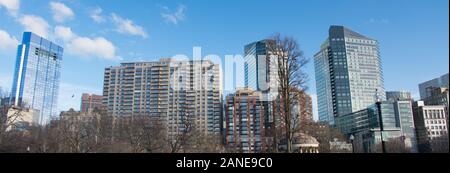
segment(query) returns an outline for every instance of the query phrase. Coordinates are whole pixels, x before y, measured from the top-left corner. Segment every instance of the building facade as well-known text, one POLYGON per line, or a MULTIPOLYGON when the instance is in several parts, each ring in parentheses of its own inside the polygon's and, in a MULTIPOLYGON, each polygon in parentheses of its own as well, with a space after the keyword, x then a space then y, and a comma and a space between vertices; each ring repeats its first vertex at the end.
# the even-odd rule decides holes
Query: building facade
POLYGON ((387 91, 386 94, 386 100, 394 101, 401 100, 412 100, 411 93, 407 91, 387 91))
POLYGON ((24 32, 22 42, 18 48, 11 95, 12 95, 10 103, 18 107, 31 108, 29 109, 39 110, 40 114, 39 124, 47 124, 52 117, 57 117, 57 102, 60 79, 60 71, 63 52, 63 48, 56 44, 30 32, 24 32))
POLYGON ((225 125, 224 129, 225 143, 227 146, 235 148, 238 151, 246 153, 257 153, 263 151, 266 146, 264 141, 265 133, 264 113, 263 102, 261 101, 262 93, 248 88, 236 90, 236 93, 228 95, 225 102, 225 125))
POLYGON ((264 110, 265 118, 266 127, 271 128, 274 126, 273 121, 274 116, 268 116, 274 114, 275 107, 274 103, 278 97, 278 91, 279 81, 277 61, 276 57, 271 55, 275 54, 271 50, 276 42, 270 39, 266 39, 247 44, 244 48, 244 81, 245 87, 258 91, 260 91, 262 95, 261 98, 264 110))
POLYGON ((359 152, 377 152, 382 140, 385 141, 389 141, 399 139, 408 150, 410 152, 415 152, 417 151, 415 131, 413 123, 411 104, 409 101, 382 101, 374 104, 365 109, 348 114, 336 117, 336 125, 342 133, 348 136, 353 135, 355 138, 355 150, 357 147, 359 152))
POLYGON ((80 110, 81 112, 88 113, 93 111, 97 109, 100 110, 104 108, 103 103, 103 96, 99 95, 84 93, 83 92, 81 99, 81 103, 80 110))
POLYGON ((436 88, 433 88, 430 93, 431 95, 428 97, 423 99, 425 105, 443 105, 447 108, 446 109, 448 115, 449 98, 449 89, 444 87, 440 87, 436 88))
POLYGON ((400 125, 402 130, 402 132, 405 137, 405 146, 409 147, 411 150, 411 152, 418 152, 417 143, 416 133, 415 130, 413 112, 413 100, 411 96, 411 93, 407 91, 387 91, 386 94, 386 100, 394 102, 394 107, 400 121, 400 125))
POLYGON ((360 110, 364 109, 368 106, 376 102, 376 97, 383 101, 385 97, 383 76, 380 56, 379 51, 378 41, 362 35, 342 26, 331 26, 329 30, 329 36, 322 45, 320 51, 314 55, 314 60, 317 92, 318 98, 318 102, 319 120, 323 122, 334 124, 334 119, 336 116, 343 115, 360 110))
POLYGON ((431 92, 433 91, 433 88, 437 88, 444 87, 449 88, 449 73, 446 74, 440 77, 424 82, 419 84, 419 90, 421 99, 424 99, 431 96, 431 92))
POLYGON ((306 92, 302 90, 303 91, 295 90, 297 91, 293 91, 296 93, 293 100, 292 99, 293 104, 292 109, 293 116, 291 117, 298 117, 298 122, 300 126, 303 123, 313 122, 312 102, 312 100, 311 96, 306 93, 306 92))
POLYGON ((434 152, 438 150, 442 150, 442 147, 446 147, 448 153, 448 127, 447 123, 448 115, 445 110, 445 105, 425 105, 423 101, 417 101, 414 105, 414 122, 416 130, 418 146, 420 152, 434 152))
POLYGON ((40 115, 39 110, 30 109, 28 108, 24 108, 12 106, 8 109, 7 116, 6 124, 8 125, 6 130, 8 131, 13 130, 22 131, 26 131, 30 129, 30 127, 35 126, 39 124, 39 117, 40 115))
POLYGON ((222 126, 222 96, 221 73, 220 66, 208 60, 188 61, 180 61, 172 59, 160 59, 160 61, 150 62, 141 62, 123 63, 119 66, 106 68, 104 77, 103 104, 106 108, 108 113, 114 116, 148 116, 168 121, 166 123, 169 136, 175 135, 187 130, 185 125, 188 120, 199 132, 214 134, 220 134, 222 126))

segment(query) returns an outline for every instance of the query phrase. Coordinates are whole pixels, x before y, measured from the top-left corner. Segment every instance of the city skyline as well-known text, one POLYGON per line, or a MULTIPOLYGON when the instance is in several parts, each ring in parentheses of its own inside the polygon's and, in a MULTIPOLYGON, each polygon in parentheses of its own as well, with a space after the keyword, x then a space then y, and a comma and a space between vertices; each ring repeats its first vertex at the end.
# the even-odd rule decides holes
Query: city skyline
MULTIPOLYGON (((384 72, 386 90, 403 90, 412 91, 414 99, 419 99, 418 84, 437 77, 448 72, 448 7, 448 1, 435 1, 431 3, 419 1, 376 1, 368 1, 364 2, 346 1, 329 2, 325 7, 331 13, 319 14, 307 8, 318 9, 324 5, 319 2, 295 2, 282 14, 271 16, 261 13, 261 19, 256 19, 256 15, 244 11, 248 8, 270 9, 274 2, 251 3, 255 1, 240 2, 239 6, 231 7, 233 3, 211 2, 206 5, 188 1, 170 2, 145 2, 154 12, 145 12, 143 17, 133 12, 133 8, 140 9, 145 6, 139 2, 126 4, 128 8, 122 8, 122 3, 113 3, 109 4, 105 1, 98 3, 83 1, 51 1, 44 3, 33 1, 21 2, 18 7, 0 4, 0 34, 1 38, 0 53, 2 60, 0 71, 0 86, 7 91, 11 90, 14 62, 18 44, 9 44, 20 40, 23 31, 37 31, 67 48, 71 47, 62 65, 60 100, 59 110, 78 109, 82 92, 101 94, 103 83, 103 71, 106 67, 118 65, 122 62, 141 61, 152 61, 177 54, 191 55, 193 46, 202 46, 204 55, 211 53, 220 55, 233 54, 244 54, 243 46, 251 42, 264 39, 276 32, 284 33, 298 39, 307 57, 311 60, 307 68, 310 79, 308 92, 315 98, 314 66, 312 62, 313 55, 318 51, 330 25, 338 24, 346 26, 354 30, 377 39, 380 43, 380 49, 384 72), (265 20, 277 19, 283 16, 287 18, 266 27, 262 27, 265 20), (346 11, 354 7, 366 6, 372 6, 367 10, 357 9, 346 11), (318 15, 319 21, 313 20, 307 21, 309 15, 318 15), (284 22, 299 19, 290 26, 283 26, 284 22), (423 8, 423 13, 415 14, 415 7, 423 8), (89 45, 102 45, 102 48, 92 50, 89 45), (406 11, 401 14, 396 12, 395 8, 401 8, 406 11), (68 8, 51 8, 62 4, 68 8), (300 13, 288 12, 296 7, 300 13), (423 66, 423 57, 427 57, 427 65, 423 66), (362 12, 360 16, 351 16, 356 12, 362 12), (342 14, 332 14, 338 11, 342 8, 342 14), (237 25, 239 29, 226 29, 237 25), (216 20, 225 17, 232 20, 216 20), (383 14, 375 13, 382 8, 383 14), (220 10, 229 9, 228 13, 220 10), (204 14, 212 14, 205 18, 204 14), (411 65, 407 69, 404 64, 411 65), (249 19, 256 20, 250 23, 249 19), (237 11, 244 13, 238 15, 237 11)), ((317 115, 315 110, 315 120, 317 115)))

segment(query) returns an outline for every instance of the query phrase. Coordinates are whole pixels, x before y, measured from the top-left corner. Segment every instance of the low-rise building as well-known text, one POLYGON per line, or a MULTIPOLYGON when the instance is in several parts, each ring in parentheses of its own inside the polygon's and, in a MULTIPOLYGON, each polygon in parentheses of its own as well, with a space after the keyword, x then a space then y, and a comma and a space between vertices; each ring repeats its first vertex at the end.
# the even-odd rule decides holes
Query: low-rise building
POLYGON ((448 129, 447 122, 448 116, 445 110, 445 105, 425 105, 423 101, 417 101, 414 106, 414 122, 416 130, 417 136, 418 147, 420 152, 433 152, 442 151, 442 147, 446 147, 448 153, 448 129))
POLYGON ((29 108, 11 107, 8 110, 6 123, 7 125, 7 131, 14 130, 25 131, 29 129, 30 127, 35 126, 39 124, 39 117, 40 113, 39 110, 31 109, 29 108))
POLYGON ((354 141, 354 145, 356 152, 379 152, 382 148, 378 147, 384 143, 391 140, 401 139, 405 148, 411 152, 415 152, 416 150, 415 137, 411 107, 409 101, 381 101, 370 106, 366 109, 340 116, 335 118, 337 128, 344 134, 348 136, 352 135, 355 137, 354 141))

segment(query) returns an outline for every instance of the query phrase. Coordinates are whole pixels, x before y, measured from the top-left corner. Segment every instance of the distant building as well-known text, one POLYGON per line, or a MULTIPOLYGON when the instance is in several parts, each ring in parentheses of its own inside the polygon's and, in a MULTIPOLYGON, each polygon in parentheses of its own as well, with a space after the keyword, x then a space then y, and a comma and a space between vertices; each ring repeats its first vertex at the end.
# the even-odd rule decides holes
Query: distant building
POLYGON ((395 102, 389 101, 381 101, 374 104, 365 109, 356 112, 336 117, 336 127, 344 134, 348 136, 354 135, 355 139, 354 146, 358 148, 358 152, 376 152, 377 150, 376 146, 380 144, 381 140, 388 141, 397 139, 401 139, 405 146, 405 147, 410 148, 411 152, 416 152, 416 147, 415 138, 411 108, 411 103, 407 101, 402 102, 400 101, 395 102), (381 133, 381 127, 383 127, 383 133, 381 133))
POLYGON ((399 119, 400 127, 401 125, 402 132, 405 137, 404 141, 406 146, 412 150, 410 151, 415 153, 418 152, 417 145, 416 133, 415 130, 413 114, 413 99, 411 96, 410 92, 404 91, 387 91, 386 94, 386 99, 390 101, 394 102, 394 106, 395 112, 399 119))
POLYGON ((86 112, 76 111, 72 109, 71 109, 67 111, 62 111, 60 114, 60 120, 68 122, 77 123, 87 123, 97 121, 99 117, 100 119, 100 114, 96 114, 91 112, 86 112))
POLYGON ((411 93, 406 91, 387 91, 386 94, 386 100, 394 101, 401 100, 412 100, 411 93))
POLYGON ((60 46, 44 38, 30 32, 24 32, 22 43, 19 45, 17 55, 11 95, 11 102, 14 106, 39 110, 40 114, 39 124, 45 124, 49 123, 50 119, 58 116, 57 107, 57 102, 59 89, 61 64, 63 53, 63 48, 60 46))
POLYGON ((166 125, 169 137, 182 133, 186 130, 185 120, 189 120, 198 132, 220 135, 222 127, 222 89, 220 64, 215 64, 209 60, 198 60, 188 61, 162 58, 158 61, 148 62, 137 62, 123 63, 119 66, 110 67, 105 69, 104 78, 103 99, 103 103, 107 110, 108 114, 115 116, 149 116, 156 119, 164 119, 167 123, 166 125))
POLYGON ((447 122, 448 118, 448 114, 446 113, 444 105, 425 105, 423 101, 417 101, 414 106, 414 121, 417 135, 418 147, 420 152, 433 152, 436 150, 440 150, 440 147, 445 146, 447 147, 447 153, 448 151, 448 126, 447 122))
POLYGON ((224 128, 225 144, 234 148, 239 151, 246 153, 257 153, 262 151, 266 147, 264 139, 265 135, 264 108, 261 99, 261 92, 254 91, 248 88, 236 90, 236 93, 228 95, 225 102, 225 124, 224 128))
POLYGON ((80 111, 83 112, 88 113, 86 112, 91 112, 97 109, 100 110, 104 109, 103 103, 102 102, 103 96, 99 95, 83 93, 82 95, 81 102, 81 106, 80 111))
POLYGON ((29 129, 31 126, 35 126, 39 124, 39 118, 40 114, 39 110, 36 110, 27 108, 23 108, 12 106, 14 107, 9 108, 8 110, 6 123, 8 126, 6 130, 8 131, 13 130, 25 131, 29 129))
POLYGON ((446 74, 440 77, 424 82, 420 84, 419 85, 420 98, 423 99, 424 99, 431 96, 431 93, 434 88, 438 88, 443 87, 449 88, 449 73, 446 74))
POLYGON ((430 93, 430 96, 426 98, 423 99, 425 105, 443 105, 447 108, 446 109, 448 115, 449 101, 449 89, 444 87, 440 87, 436 88, 433 88, 430 93))
POLYGON ((334 119, 340 115, 344 115, 364 109, 375 102, 377 97, 381 100, 385 100, 384 84, 381 58, 379 52, 379 44, 377 40, 362 35, 343 26, 331 26, 329 29, 328 37, 321 46, 319 52, 314 55, 314 60, 317 96, 318 102, 319 121, 328 123, 332 125, 335 123, 334 119))
POLYGON ((305 91, 300 91, 296 90, 296 95, 293 100, 290 100, 293 102, 292 111, 294 115, 292 116, 294 117, 298 115, 299 117, 299 125, 302 123, 306 123, 311 122, 313 121, 312 104, 312 100, 311 96, 306 93, 305 91))

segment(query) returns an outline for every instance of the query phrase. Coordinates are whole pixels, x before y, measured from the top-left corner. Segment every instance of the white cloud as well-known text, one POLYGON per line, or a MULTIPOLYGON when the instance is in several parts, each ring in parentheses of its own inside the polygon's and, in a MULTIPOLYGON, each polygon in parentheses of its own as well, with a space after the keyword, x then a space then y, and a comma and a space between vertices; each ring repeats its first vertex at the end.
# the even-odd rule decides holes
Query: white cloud
POLYGON ((124 19, 117 15, 113 13, 112 15, 111 13, 112 19, 116 25, 116 31, 120 33, 122 33, 139 36, 140 36, 147 39, 148 35, 144 30, 143 27, 136 25, 129 19, 124 19))
POLYGON ((85 58, 93 58, 93 57, 102 59, 111 60, 120 60, 120 57, 116 55, 116 49, 113 43, 102 37, 92 38, 85 37, 81 37, 76 34, 72 32, 71 28, 62 26, 55 26, 55 38, 60 39, 65 42, 65 46, 67 50, 67 52, 73 55, 78 56, 85 58))
POLYGON ((4 7, 9 13, 10 15, 15 16, 17 15, 20 7, 20 0, 0 0, 0 8, 4 7))
POLYGON ((96 8, 96 9, 91 12, 90 17, 97 23, 101 23, 105 21, 105 18, 101 15, 102 11, 103 10, 99 7, 96 8))
POLYGON ((72 28, 61 26, 56 26, 54 30, 55 38, 60 39, 66 42, 70 41, 74 38, 77 37, 76 34, 73 33, 71 29, 72 28))
POLYGON ((50 2, 49 4, 51 9, 53 13, 53 19, 57 22, 61 23, 69 19, 72 19, 74 16, 75 15, 73 11, 68 7, 64 4, 59 2, 50 2))
POLYGON ((48 38, 49 29, 49 25, 46 20, 38 16, 32 15, 22 15, 18 20, 19 23, 24 26, 26 31, 30 31, 41 36, 45 38, 48 38))
POLYGON ((80 110, 80 102, 82 93, 89 93, 100 94, 102 93, 101 89, 94 88, 86 86, 82 86, 63 82, 60 85, 58 100, 58 110, 61 111, 66 111, 72 108, 76 110, 80 110))
POLYGON ((62 26, 56 26, 54 33, 56 39, 60 39, 65 42, 65 47, 68 53, 77 56, 84 58, 97 58, 109 60, 120 60, 121 58, 116 55, 116 49, 113 43, 102 37, 91 38, 87 37, 83 37, 79 36, 73 32, 72 32, 71 28, 62 26))
POLYGON ((17 46, 19 42, 16 38, 10 35, 7 32, 0 29, 0 50, 16 50, 14 49, 18 47, 17 46))
POLYGON ((67 49, 69 53, 83 57, 96 57, 108 60, 120 60, 120 57, 116 56, 116 49, 114 45, 109 41, 102 37, 92 38, 82 37, 78 37, 70 41, 67 45, 67 49))
POLYGON ((168 12, 169 10, 169 8, 167 7, 163 7, 163 9, 167 12, 162 12, 161 15, 165 20, 167 22, 169 22, 176 25, 181 21, 185 20, 185 14, 186 6, 182 5, 179 5, 176 11, 173 13, 168 12))

